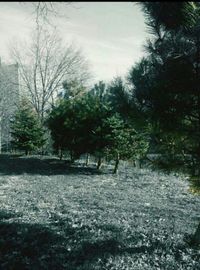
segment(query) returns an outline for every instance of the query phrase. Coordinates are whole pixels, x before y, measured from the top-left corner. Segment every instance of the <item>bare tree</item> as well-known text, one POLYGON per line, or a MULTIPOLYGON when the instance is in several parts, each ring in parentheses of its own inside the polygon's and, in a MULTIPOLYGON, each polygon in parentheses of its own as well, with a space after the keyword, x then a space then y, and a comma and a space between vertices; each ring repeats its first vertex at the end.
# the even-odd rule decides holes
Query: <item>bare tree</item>
POLYGON ((11 45, 11 52, 12 56, 19 66, 20 82, 21 86, 28 95, 29 98, 40 118, 43 122, 45 111, 55 97, 57 92, 62 88, 63 81, 68 81, 77 80, 83 83, 89 78, 88 65, 80 50, 75 48, 73 44, 63 46, 61 38, 57 35, 56 29, 52 31, 37 25, 37 31, 32 35, 31 44, 26 46, 26 48, 11 45))
POLYGON ((40 2, 27 2, 21 1, 20 4, 25 5, 31 5, 31 15, 34 17, 37 24, 44 24, 42 23, 52 24, 52 20, 53 16, 54 18, 58 16, 68 17, 65 12, 63 12, 66 8, 70 6, 74 8, 76 8, 76 3, 67 1, 63 2, 62 1, 54 2, 38 1, 40 2))
POLYGON ((3 145, 4 149, 8 150, 10 142, 11 137, 10 130, 10 121, 12 118, 15 112, 17 106, 19 94, 18 75, 18 66, 15 64, 6 65, 6 64, 0 62, 0 152, 3 145))

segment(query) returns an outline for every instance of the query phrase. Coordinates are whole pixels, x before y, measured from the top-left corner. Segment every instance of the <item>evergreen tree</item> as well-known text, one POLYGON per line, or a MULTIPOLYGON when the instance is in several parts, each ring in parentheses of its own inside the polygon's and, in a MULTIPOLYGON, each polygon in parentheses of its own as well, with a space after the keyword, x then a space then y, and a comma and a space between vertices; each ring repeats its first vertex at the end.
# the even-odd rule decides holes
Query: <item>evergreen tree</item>
MULTIPOLYGON (((174 160, 176 154, 182 155, 186 162, 186 158, 187 154, 192 155, 193 159, 194 170, 197 171, 200 163, 200 145, 199 141, 200 129, 200 92, 198 87, 199 75, 199 49, 197 35, 195 27, 188 23, 188 27, 181 25, 177 23, 172 26, 165 24, 164 11, 162 21, 160 15, 163 6, 162 2, 152 3, 145 2, 144 5, 149 27, 152 29, 153 38, 149 40, 146 46, 148 56, 144 58, 131 70, 129 79, 133 86, 133 93, 141 109, 146 112, 148 118, 152 124, 154 134, 162 152, 170 154, 174 160)), ((191 12, 192 6, 184 4, 181 9, 182 10, 191 12)), ((194 9, 193 17, 198 21, 199 8, 194 9)), ((172 20, 177 20, 175 15, 172 20)))
POLYGON ((107 93, 107 88, 106 84, 102 81, 99 81, 97 85, 96 83, 92 89, 91 89, 89 93, 90 93, 90 95, 97 97, 101 102, 105 101, 105 97, 107 93))
MULTIPOLYGON (((144 133, 136 131, 132 122, 126 119, 125 114, 117 112, 119 108, 117 105, 119 105, 120 101, 116 94, 111 92, 112 96, 103 92, 104 87, 102 82, 100 85, 100 92, 89 92, 80 97, 60 100, 59 104, 53 109, 49 116, 48 123, 54 141, 54 145, 57 149, 70 151, 72 160, 79 158, 83 154, 92 154, 98 158, 97 167, 100 170, 102 163, 102 158, 105 157, 116 160, 115 173, 117 170, 120 159, 133 159, 135 160, 141 158, 142 154, 146 152, 148 144, 144 133)), ((116 81, 117 85, 113 85, 113 89, 121 89, 121 80, 116 81)), ((99 89, 96 85, 96 90, 99 89)))
POLYGON ((11 127, 12 143, 13 148, 21 150, 24 150, 26 155, 31 152, 37 150, 44 145, 45 141, 43 137, 44 137, 44 132, 37 115, 35 111, 31 108, 26 100, 22 100, 17 111, 16 112, 15 116, 11 123, 11 127))
POLYGON ((125 85, 121 77, 117 77, 113 79, 113 80, 108 86, 107 92, 106 99, 109 103, 110 107, 111 106, 113 113, 118 113, 125 119, 129 117, 130 115, 131 108, 129 107, 131 106, 129 100, 130 102, 130 97, 125 85))
POLYGON ((148 148, 148 137, 143 133, 138 132, 134 129, 132 124, 125 122, 123 118, 117 113, 104 120, 106 133, 105 136, 108 142, 106 149, 106 153, 108 158, 115 161, 115 165, 113 173, 117 173, 118 167, 120 160, 135 160, 133 161, 139 160, 144 157, 147 152, 148 148))
MULTIPOLYGON (((141 4, 145 13, 147 26, 153 36, 147 43, 146 48, 148 52, 148 56, 146 57, 131 70, 129 79, 133 86, 133 91, 136 98, 142 109, 146 111, 157 135, 158 141, 164 152, 169 149, 172 154, 188 154, 192 156, 194 170, 196 174, 200 175, 200 90, 200 37, 200 6, 199 2, 175 2, 171 4, 167 2, 145 2, 141 4)), ((200 244, 200 225, 199 225, 193 238, 194 242, 200 244)))
POLYGON ((49 116, 47 123, 51 131, 52 136, 54 141, 54 146, 58 149, 70 151, 72 160, 79 158, 81 154, 89 153, 94 154, 100 153, 106 144, 104 137, 104 133, 102 124, 102 120, 107 117, 109 113, 109 109, 106 105, 101 103, 100 98, 90 94, 86 94, 81 97, 73 99, 65 99, 61 100, 59 104, 52 110, 49 116))
POLYGON ((65 91, 64 96, 65 100, 66 99, 79 96, 86 92, 86 88, 81 81, 76 80, 78 79, 73 79, 75 80, 67 81, 65 80, 63 83, 63 87, 65 91))

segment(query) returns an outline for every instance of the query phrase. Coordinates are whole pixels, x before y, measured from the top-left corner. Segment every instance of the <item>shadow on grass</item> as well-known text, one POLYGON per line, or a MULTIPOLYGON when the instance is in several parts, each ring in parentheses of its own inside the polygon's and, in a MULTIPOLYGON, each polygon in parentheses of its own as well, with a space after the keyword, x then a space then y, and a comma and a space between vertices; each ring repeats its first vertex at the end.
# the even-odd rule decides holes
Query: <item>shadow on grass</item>
POLYGON ((86 228, 73 228, 71 225, 69 220, 65 220, 65 222, 57 224, 57 228, 53 225, 51 229, 40 224, 32 224, 13 222, 9 219, 16 217, 16 215, 10 212, 2 211, 0 213, 0 263, 1 269, 10 270, 21 269, 19 270, 29 269, 33 270, 40 269, 71 269, 69 270, 78 269, 81 265, 82 269, 88 270, 92 269, 93 262, 97 257, 100 258, 107 254, 115 254, 120 252, 118 241, 113 239, 109 240, 98 241, 94 243, 84 241, 85 231, 86 228), (62 226, 62 235, 57 233, 61 231, 62 226))
POLYGON ((113 236, 108 239, 97 239, 89 226, 74 227, 72 221, 66 217, 65 219, 53 217, 51 225, 49 227, 39 224, 34 224, 22 223, 15 221, 13 223, 12 218, 20 216, 13 213, 1 210, 0 213, 0 263, 1 269, 8 270, 16 270, 18 269, 23 270, 54 269, 58 270, 65 269, 76 270, 80 269, 85 270, 89 270, 96 269, 95 266, 99 258, 104 264, 110 255, 116 256, 122 254, 152 254, 156 248, 165 249, 165 245, 161 242, 152 242, 152 245, 126 246, 126 241, 122 237, 120 238, 119 228, 109 227, 102 227, 102 231, 113 230, 113 236))
POLYGON ((0 155, 0 174, 7 175, 19 175, 25 173, 31 174, 50 175, 57 175, 80 174, 85 174, 89 175, 91 174, 98 175, 103 173, 95 168, 80 166, 75 166, 77 165, 70 166, 69 162, 65 161, 61 161, 58 159, 53 158, 45 159, 22 157, 11 155, 0 155))

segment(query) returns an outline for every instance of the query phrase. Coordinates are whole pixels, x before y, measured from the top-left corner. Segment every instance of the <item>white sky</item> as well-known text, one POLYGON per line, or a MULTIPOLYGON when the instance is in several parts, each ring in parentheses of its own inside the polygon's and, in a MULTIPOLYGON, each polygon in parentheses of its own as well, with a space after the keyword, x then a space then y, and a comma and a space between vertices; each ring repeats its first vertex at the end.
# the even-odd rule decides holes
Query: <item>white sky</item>
MULTIPOLYGON (((82 50, 84 55, 89 61, 91 70, 94 77, 94 81, 103 80, 107 81, 118 75, 125 75, 133 64, 144 54, 142 46, 144 44, 147 34, 145 29, 144 18, 143 14, 140 9, 135 3, 129 2, 75 2, 68 6, 64 4, 59 4, 58 8, 62 11, 63 15, 53 19, 62 37, 65 42, 74 41, 82 50)), ((8 44, 10 40, 24 39, 29 37, 31 29, 34 27, 34 18, 31 14, 32 8, 32 2, 21 3, 17 2, 0 2, 0 55, 3 61, 9 61, 8 44)))

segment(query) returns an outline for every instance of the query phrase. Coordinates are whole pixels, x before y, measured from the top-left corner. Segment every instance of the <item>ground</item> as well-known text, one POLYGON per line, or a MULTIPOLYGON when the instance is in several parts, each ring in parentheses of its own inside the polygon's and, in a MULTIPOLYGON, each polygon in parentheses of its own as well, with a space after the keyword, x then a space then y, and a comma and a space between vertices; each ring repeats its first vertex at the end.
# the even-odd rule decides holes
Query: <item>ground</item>
POLYGON ((122 163, 118 175, 112 175, 109 168, 104 168, 100 173, 93 168, 75 167, 69 167, 65 162, 55 159, 23 158, 8 156, 0 156, 0 202, 1 206, 0 215, 0 269, 6 270, 25 269, 38 270, 42 269, 97 270, 123 270, 186 269, 200 269, 200 248, 190 246, 185 239, 196 230, 200 216, 199 209, 200 197, 188 191, 189 187, 185 177, 172 174, 165 174, 147 169, 137 169, 122 163))

